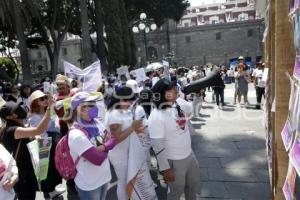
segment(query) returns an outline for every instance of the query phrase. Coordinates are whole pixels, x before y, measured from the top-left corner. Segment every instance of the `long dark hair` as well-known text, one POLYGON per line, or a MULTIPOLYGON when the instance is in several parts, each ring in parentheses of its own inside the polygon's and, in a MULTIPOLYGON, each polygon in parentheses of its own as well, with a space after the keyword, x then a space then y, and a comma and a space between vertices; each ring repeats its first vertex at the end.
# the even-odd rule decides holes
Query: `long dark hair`
POLYGON ((148 118, 151 112, 152 106, 152 91, 147 89, 143 89, 140 93, 140 95, 137 103, 142 106, 146 114, 147 118, 148 118))
POLYGON ((176 83, 174 82, 172 82, 167 79, 163 78, 164 79, 160 79, 151 89, 153 93, 152 96, 152 100, 157 109, 165 109, 169 107, 171 107, 168 103, 168 101, 165 96, 166 96, 166 92, 171 89, 175 87, 176 85, 176 83))
POLYGON ((119 88, 113 93, 113 95, 110 100, 107 106, 107 109, 110 110, 114 108, 119 109, 120 107, 119 103, 120 103, 121 100, 133 101, 137 98, 136 97, 134 93, 131 88, 124 86, 123 86, 119 88))
POLYGON ((32 93, 32 88, 28 85, 25 84, 21 86, 20 91, 20 96, 23 98, 27 98, 31 95, 29 94, 29 96, 26 95, 23 90, 26 88, 30 88, 31 92, 30 93, 32 93))

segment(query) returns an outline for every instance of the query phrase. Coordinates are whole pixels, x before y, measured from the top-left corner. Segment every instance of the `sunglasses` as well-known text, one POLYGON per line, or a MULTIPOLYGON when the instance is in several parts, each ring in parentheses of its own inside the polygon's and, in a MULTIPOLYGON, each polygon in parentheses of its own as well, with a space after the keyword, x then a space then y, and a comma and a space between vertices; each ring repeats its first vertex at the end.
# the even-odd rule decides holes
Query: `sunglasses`
POLYGON ((48 96, 42 96, 44 97, 40 97, 39 100, 41 101, 48 100, 48 96))

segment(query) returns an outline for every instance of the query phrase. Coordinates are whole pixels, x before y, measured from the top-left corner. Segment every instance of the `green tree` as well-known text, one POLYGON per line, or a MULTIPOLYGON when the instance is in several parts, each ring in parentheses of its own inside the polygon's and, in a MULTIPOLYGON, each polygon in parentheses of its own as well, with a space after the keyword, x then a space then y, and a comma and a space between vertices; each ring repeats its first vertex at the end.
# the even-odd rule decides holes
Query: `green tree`
POLYGON ((30 25, 30 37, 31 45, 45 45, 49 58, 51 66, 51 74, 54 79, 57 73, 59 57, 62 43, 67 33, 71 26, 79 27, 80 22, 79 17, 79 4, 78 0, 46 0, 42 1, 36 0, 23 0, 27 10, 30 15, 31 24, 30 25))
POLYGON ((18 39, 18 46, 17 46, 20 52, 22 71, 24 82, 28 83, 32 83, 32 75, 30 67, 28 52, 25 32, 26 30, 26 13, 24 12, 23 5, 19 0, 0 0, 0 23, 1 33, 2 37, 0 41, 2 46, 2 51, 4 46, 4 48, 9 50, 12 46, 17 44, 13 41, 18 39), (4 40, 3 38, 4 35, 4 40))
POLYGON ((11 81, 15 80, 18 75, 18 70, 15 66, 15 64, 10 58, 6 57, 1 57, 0 60, 0 66, 1 72, 5 71, 5 72, 9 77, 11 80, 11 81))
POLYGON ((153 0, 149 1, 141 0, 124 0, 125 2, 127 12, 129 21, 133 21, 136 20, 141 12, 146 12, 147 16, 154 19, 156 24, 160 27, 165 21, 165 19, 172 19, 176 21, 179 21, 183 15, 188 6, 190 5, 188 0, 153 0))
POLYGON ((119 0, 103 0, 104 19, 106 36, 106 40, 108 48, 107 50, 108 52, 108 60, 110 68, 108 69, 112 70, 117 67, 123 64, 124 58, 124 45, 122 39, 122 33, 121 35, 122 30, 121 21, 119 17, 119 0))
POLYGON ((87 4, 86 0, 79 0, 80 2, 80 12, 81 26, 81 30, 82 36, 81 34, 82 40, 82 47, 83 53, 82 51, 84 64, 85 67, 92 63, 92 54, 90 34, 89 28, 89 24, 88 11, 87 4))

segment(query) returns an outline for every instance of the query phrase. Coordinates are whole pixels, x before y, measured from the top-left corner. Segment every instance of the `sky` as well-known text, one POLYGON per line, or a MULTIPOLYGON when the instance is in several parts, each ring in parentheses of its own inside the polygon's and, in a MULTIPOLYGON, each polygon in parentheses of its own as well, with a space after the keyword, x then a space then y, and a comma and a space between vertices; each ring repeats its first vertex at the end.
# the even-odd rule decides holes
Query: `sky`
POLYGON ((189 1, 192 7, 193 6, 203 5, 203 3, 206 4, 211 4, 215 2, 215 3, 219 3, 227 1, 225 0, 189 0, 189 1))

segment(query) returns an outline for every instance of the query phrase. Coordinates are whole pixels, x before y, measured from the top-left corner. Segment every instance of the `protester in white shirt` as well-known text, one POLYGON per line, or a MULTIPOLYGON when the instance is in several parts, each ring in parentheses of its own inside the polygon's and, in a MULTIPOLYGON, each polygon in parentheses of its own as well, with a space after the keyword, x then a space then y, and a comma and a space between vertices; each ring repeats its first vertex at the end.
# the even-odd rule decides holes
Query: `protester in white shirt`
POLYGON ((15 198, 15 193, 13 188, 14 186, 18 180, 18 169, 15 161, 11 154, 8 152, 2 144, 0 144, 0 199, 3 200, 14 200, 15 198))
POLYGON ((262 62, 260 62, 257 64, 257 68, 253 71, 252 75, 254 78, 254 85, 256 90, 257 102, 256 108, 259 109, 260 109, 261 105, 262 96, 266 95, 265 94, 265 86, 266 84, 264 80, 263 81, 264 65, 262 62))
POLYGON ((116 144, 115 138, 105 129, 103 124, 99 121, 94 120, 98 114, 98 109, 95 103, 96 100, 98 100, 98 96, 92 96, 85 92, 79 92, 72 97, 71 102, 71 117, 67 121, 70 127, 68 142, 70 150, 70 154, 75 162, 79 158, 78 164, 76 166, 77 173, 74 179, 77 190, 81 200, 105 200, 108 184, 111 179, 111 175, 109 162, 107 158, 108 153, 116 144))
POLYGON ((168 183, 170 191, 167 195, 167 200, 179 200, 183 192, 187 200, 196 200, 197 189, 199 182, 199 166, 191 147, 191 138, 187 123, 187 117, 191 115, 191 108, 189 104, 183 102, 184 100, 180 98, 180 102, 177 102, 177 93, 176 84, 162 78, 152 89, 153 95, 153 101, 156 107, 152 111, 148 120, 148 124, 152 145, 158 161, 159 169, 163 174, 165 181, 168 183))

